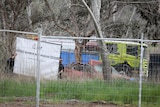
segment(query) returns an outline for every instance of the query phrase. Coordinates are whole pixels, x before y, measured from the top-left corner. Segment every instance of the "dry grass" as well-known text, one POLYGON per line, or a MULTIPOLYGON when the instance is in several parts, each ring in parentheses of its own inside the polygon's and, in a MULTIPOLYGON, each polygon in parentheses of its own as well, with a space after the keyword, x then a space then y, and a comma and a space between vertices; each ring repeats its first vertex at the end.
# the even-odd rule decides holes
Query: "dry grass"
POLYGON ((1 71, 0 76, 0 81, 3 80, 12 80, 16 82, 24 82, 22 81, 27 82, 33 82, 31 83, 35 82, 35 78, 33 77, 26 76, 13 73, 2 73, 1 71))

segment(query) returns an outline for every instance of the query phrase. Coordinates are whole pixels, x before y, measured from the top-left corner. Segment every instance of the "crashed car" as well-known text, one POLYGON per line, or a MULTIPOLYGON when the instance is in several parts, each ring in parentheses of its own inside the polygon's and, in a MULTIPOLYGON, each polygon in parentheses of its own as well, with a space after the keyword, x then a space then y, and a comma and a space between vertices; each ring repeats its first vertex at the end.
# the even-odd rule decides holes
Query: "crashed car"
MULTIPOLYGON (((77 63, 73 63, 64 68, 64 72, 62 74, 62 78, 73 79, 103 79, 102 64, 100 61, 98 63, 95 59, 95 63, 94 61, 91 61, 87 64, 77 63)), ((131 78, 125 75, 121 74, 118 72, 112 67, 111 66, 112 78, 117 79, 123 79, 130 80, 131 78)))

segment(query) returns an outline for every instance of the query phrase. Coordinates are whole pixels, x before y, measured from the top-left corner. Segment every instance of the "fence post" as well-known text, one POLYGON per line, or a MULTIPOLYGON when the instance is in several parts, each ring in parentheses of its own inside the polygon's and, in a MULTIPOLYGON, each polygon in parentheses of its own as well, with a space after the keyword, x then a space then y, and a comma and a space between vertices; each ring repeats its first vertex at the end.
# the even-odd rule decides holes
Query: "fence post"
POLYGON ((143 62, 143 54, 144 50, 143 43, 143 32, 141 35, 141 49, 140 62, 140 66, 139 79, 140 77, 139 82, 139 106, 137 107, 141 107, 141 96, 142 92, 141 94, 142 90, 142 76, 143 68, 142 70, 143 62))
POLYGON ((37 65, 36 78, 36 107, 39 107, 39 101, 40 97, 39 99, 40 95, 40 51, 41 43, 42 29, 39 29, 38 33, 38 37, 37 50, 37 65))

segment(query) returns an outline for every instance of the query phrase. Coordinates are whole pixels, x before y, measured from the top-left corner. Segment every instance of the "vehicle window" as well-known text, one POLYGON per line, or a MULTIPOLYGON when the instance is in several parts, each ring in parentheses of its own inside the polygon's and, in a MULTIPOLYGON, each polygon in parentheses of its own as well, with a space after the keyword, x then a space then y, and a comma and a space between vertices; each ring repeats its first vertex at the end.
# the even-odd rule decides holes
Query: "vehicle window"
POLYGON ((78 64, 79 65, 76 65, 72 66, 72 69, 80 71, 84 70, 83 69, 83 67, 82 66, 78 64))
POLYGON ((117 53, 117 44, 106 44, 107 49, 109 52, 110 53, 117 53))
POLYGON ((138 56, 138 46, 128 45, 127 44, 126 54, 133 55, 134 56, 138 56))
POLYGON ((83 67, 83 72, 92 72, 92 67, 86 64, 84 64, 83 67))
POLYGON ((147 58, 146 52, 146 48, 148 47, 144 47, 144 51, 143 56, 145 58, 147 58))
POLYGON ((92 69, 89 65, 85 64, 74 64, 76 65, 72 66, 72 69, 83 72, 91 72, 92 70, 92 69))
POLYGON ((100 65, 95 65, 94 68, 96 71, 101 72, 102 72, 102 64, 98 64, 100 65))
POLYGON ((85 49, 85 51, 97 51, 95 52, 99 51, 98 46, 86 46, 85 49))

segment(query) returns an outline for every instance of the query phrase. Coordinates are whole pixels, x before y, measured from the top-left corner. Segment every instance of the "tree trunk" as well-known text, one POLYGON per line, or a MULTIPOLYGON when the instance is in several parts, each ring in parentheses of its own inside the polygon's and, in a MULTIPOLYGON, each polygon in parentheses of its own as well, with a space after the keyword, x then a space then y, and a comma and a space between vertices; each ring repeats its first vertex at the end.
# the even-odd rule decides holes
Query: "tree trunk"
MULTIPOLYGON (((5 18, 4 11, 2 11, 2 21, 3 29, 6 29, 6 22, 5 18)), ((3 34, 2 39, 5 44, 6 41, 6 32, 3 32, 3 34)))
POLYGON ((83 47, 79 44, 77 40, 75 40, 75 53, 76 63, 82 62, 82 58, 81 57, 83 49, 83 47))
POLYGON ((158 14, 159 12, 160 14, 160 0, 158 0, 159 4, 158 14))
POLYGON ((98 24, 100 20, 100 14, 101 4, 101 0, 91 0, 91 3, 92 11, 94 15, 97 22, 98 24))
MULTIPOLYGON (((134 7, 132 14, 128 23, 129 27, 128 26, 127 31, 125 37, 126 39, 129 35, 129 32, 131 29, 130 25, 134 17, 133 16, 135 15, 136 11, 136 7, 134 7)), ((133 36, 132 35, 132 37, 133 37, 133 36)))
POLYGON ((32 25, 31 14, 32 16, 31 11, 31 0, 28 0, 28 5, 26 9, 27 9, 28 18, 29 24, 29 25, 32 29, 32 25))
MULTIPOLYGON (((101 51, 102 49, 101 55, 103 67, 102 71, 103 69, 103 74, 104 80, 108 80, 107 81, 111 80, 111 67, 108 60, 107 53, 107 49, 105 44, 103 40, 100 40, 99 42, 99 46, 102 46, 101 51)), ((97 20, 93 13, 84 0, 82 0, 82 1, 84 5, 87 9, 91 15, 92 18, 94 22, 95 28, 97 32, 97 34, 99 38, 103 38, 102 32, 99 24, 99 17, 101 16, 97 17, 97 20)), ((96 7, 100 6, 101 2, 101 0, 91 0, 92 4, 95 3, 100 3, 99 5, 97 4, 93 4, 96 5, 98 6, 96 7)), ((95 13, 96 11, 99 12, 100 12, 100 10, 100 8, 92 8, 95 13), (99 10, 95 10, 93 9, 99 9, 99 10)), ((100 15, 100 13, 99 13, 95 14, 98 15, 98 14, 100 15)))

